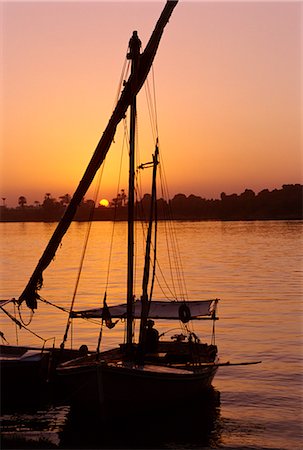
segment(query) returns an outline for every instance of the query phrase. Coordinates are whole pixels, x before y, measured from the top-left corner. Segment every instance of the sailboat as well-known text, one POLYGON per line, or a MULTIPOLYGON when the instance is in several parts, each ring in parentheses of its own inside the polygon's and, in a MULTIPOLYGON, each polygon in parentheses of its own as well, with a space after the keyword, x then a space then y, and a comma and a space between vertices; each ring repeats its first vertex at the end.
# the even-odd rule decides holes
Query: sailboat
POLYGON ((107 410, 118 401, 132 399, 132 404, 137 405, 149 397, 149 403, 180 401, 197 395, 210 386, 218 367, 217 348, 214 344, 201 343, 198 337, 190 331, 187 336, 181 334, 170 340, 157 340, 157 331, 153 328, 154 320, 176 320, 185 324, 194 319, 209 319, 214 323, 217 319, 216 312, 218 299, 192 302, 180 301, 164 301, 152 299, 148 292, 151 261, 151 239, 154 223, 156 199, 156 181, 159 149, 157 144, 150 164, 153 168, 150 212, 146 243, 145 260, 141 296, 137 300, 134 291, 134 274, 135 166, 136 98, 143 81, 142 72, 146 73, 150 63, 145 61, 149 54, 155 54, 155 41, 158 45, 160 36, 177 2, 168 0, 153 34, 144 52, 140 53, 141 42, 135 30, 129 42, 128 57, 131 61, 131 74, 119 101, 125 97, 125 92, 130 92, 127 103, 130 111, 129 179, 128 194, 128 244, 127 299, 126 303, 110 307, 104 302, 103 308, 73 312, 71 317, 92 318, 102 318, 105 322, 114 319, 126 320, 126 342, 111 350, 89 354, 83 356, 59 365, 57 371, 70 394, 72 402, 81 406, 99 403, 107 410), (140 329, 138 342, 134 342, 134 320, 140 320, 140 329))
POLYGON ((152 170, 151 202, 147 229, 142 289, 139 296, 134 292, 134 223, 136 218, 135 209, 135 157, 137 97, 149 72, 165 27, 178 1, 167 1, 144 51, 141 54, 141 42, 135 30, 130 40, 127 56, 131 63, 131 73, 124 86, 116 106, 86 170, 62 218, 56 228, 27 285, 18 300, 20 306, 24 301, 31 310, 36 310, 40 298, 39 291, 43 285, 43 272, 54 258, 56 251, 75 216, 77 209, 105 158, 114 138, 117 127, 130 109, 128 210, 127 263, 127 289, 126 302, 108 307, 105 292, 103 308, 76 311, 71 308, 69 316, 70 321, 79 318, 98 318, 110 328, 114 326, 113 319, 122 320, 126 322, 126 340, 117 347, 106 351, 100 351, 102 332, 101 328, 96 352, 90 352, 84 345, 77 357, 68 358, 68 350, 64 347, 69 327, 68 326, 60 349, 56 349, 56 380, 67 398, 74 405, 87 408, 102 406, 105 411, 114 409, 117 401, 126 401, 134 407, 141 406, 149 399, 149 405, 171 404, 199 396, 209 389, 219 366, 230 365, 229 363, 220 363, 215 338, 215 324, 217 319, 218 298, 194 301, 183 298, 170 300, 154 299, 152 294, 157 262, 151 263, 151 248, 156 246, 156 238, 152 244, 152 234, 156 235, 156 181, 159 162, 159 150, 158 141, 151 161, 147 164, 152 170), (161 339, 154 327, 154 320, 177 321, 182 327, 182 333, 176 333, 170 340, 161 339), (212 327, 212 337, 210 343, 201 342, 198 336, 191 330, 190 323, 196 320, 209 320, 212 327), (134 325, 137 320, 140 324, 137 342, 135 338, 134 325))

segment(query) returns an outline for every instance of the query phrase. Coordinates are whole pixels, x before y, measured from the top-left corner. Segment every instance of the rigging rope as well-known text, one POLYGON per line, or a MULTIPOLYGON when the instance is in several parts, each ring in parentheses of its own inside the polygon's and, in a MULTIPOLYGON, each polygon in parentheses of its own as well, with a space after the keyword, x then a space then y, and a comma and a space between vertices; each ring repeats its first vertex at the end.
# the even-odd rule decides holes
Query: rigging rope
POLYGON ((147 78, 145 85, 145 91, 148 109, 151 126, 152 133, 154 142, 156 142, 158 138, 157 123, 156 114, 153 106, 152 99, 150 91, 149 81, 147 78))
MULTIPOLYGON (((110 241, 109 258, 105 288, 105 292, 107 292, 109 281, 110 270, 112 257, 113 244, 115 228, 117 215, 117 210, 118 206, 116 202, 115 206, 113 223, 111 237, 110 241)), ((123 121, 124 127, 124 132, 120 160, 120 164, 118 180, 117 187, 116 196, 117 198, 120 191, 120 187, 122 168, 123 158, 123 154, 125 150, 125 141, 127 144, 128 135, 127 122, 125 117, 123 121)))
POLYGON ((154 255, 152 263, 152 268, 153 266, 151 285, 150 289, 149 302, 151 302, 153 293, 155 280, 156 276, 156 270, 157 250, 157 244, 158 226, 157 207, 157 199, 155 199, 154 212, 155 219, 154 226, 154 243, 153 248, 154 252, 153 253, 154 255))
POLYGON ((69 313, 69 309, 59 306, 49 301, 48 301, 44 298, 40 296, 40 297, 39 301, 40 300, 45 303, 64 312, 69 313))
POLYGON ((154 67, 152 64, 151 73, 152 71, 153 87, 153 91, 154 107, 155 121, 155 125, 157 140, 159 136, 158 126, 157 109, 156 92, 155 82, 154 71, 154 67))
MULTIPOLYGON (((72 313, 78 289, 83 267, 84 261, 86 254, 89 239, 92 225, 92 220, 94 212, 96 200, 98 196, 100 188, 101 181, 105 165, 105 161, 104 163, 99 171, 98 181, 95 190, 94 201, 91 207, 89 217, 87 230, 80 260, 80 264, 73 294, 67 322, 66 327, 65 334, 64 332, 63 340, 60 346, 63 349, 68 336, 68 334, 72 321, 72 313)), ((72 335, 71 338, 72 340, 72 335)))
MULTIPOLYGON (((121 93, 122 87, 124 83, 128 76, 130 69, 131 61, 129 60, 125 57, 121 73, 119 81, 116 95, 115 100, 113 107, 113 111, 117 104, 121 93)), ((127 51, 124 53, 127 54, 127 51)), ((127 49, 128 51, 128 46, 127 49)))
MULTIPOLYGON (((187 298, 187 294, 178 244, 176 240, 176 235, 174 227, 172 223, 172 214, 169 207, 169 213, 164 222, 165 233, 166 237, 167 253, 171 277, 171 288, 168 284, 159 264, 159 262, 156 257, 153 266, 153 273, 156 267, 162 278, 162 283, 157 275, 154 276, 164 296, 169 300, 169 296, 164 291, 162 284, 164 282, 165 287, 169 293, 170 297, 176 300, 184 300, 187 298)), ((145 91, 149 115, 153 138, 155 142, 159 142, 159 136, 157 114, 156 92, 153 66, 152 69, 152 91, 149 83, 149 79, 146 80, 145 87, 145 91)), ((140 174, 137 170, 136 185, 136 193, 137 197, 140 201, 139 204, 141 208, 142 217, 145 217, 144 205, 142 203, 142 184, 140 174)), ((163 177, 163 173, 161 169, 162 164, 159 164, 161 187, 162 196, 167 202, 169 206, 169 198, 166 179, 163 177)), ((146 237, 147 224, 142 219, 142 231, 144 236, 146 237)), ((151 293, 153 289, 153 284, 152 282, 151 293)), ((153 245, 154 250, 155 252, 155 246, 153 245)), ((161 160, 163 159, 161 154, 161 160)))
POLYGON ((31 310, 29 319, 27 323, 25 323, 22 317, 21 312, 21 304, 18 304, 18 312, 21 323, 25 326, 27 326, 31 323, 34 313, 34 312, 35 311, 31 310))
MULTIPOLYGON (((108 265, 106 277, 103 305, 106 300, 110 274, 111 263, 112 259, 113 245, 117 215, 118 206, 119 206, 117 201, 115 204, 113 223, 110 241, 109 256, 108 261, 108 265)), ((118 198, 120 190, 121 177, 123 161, 123 155, 125 151, 125 145, 128 141, 128 136, 129 136, 126 117, 123 119, 124 131, 120 159, 120 163, 118 179, 116 195, 116 198, 118 198)), ((97 346, 97 354, 99 354, 102 337, 103 331, 103 319, 101 319, 100 328, 97 346)))
MULTIPOLYGON (((17 345, 19 345, 18 330, 16 322, 15 324, 15 329, 16 337, 16 341, 17 345)), ((13 302, 14 308, 14 315, 16 318, 16 306, 15 302, 13 302)))
MULTIPOLYGON (((164 221, 166 231, 167 240, 170 236, 171 241, 172 251, 174 257, 175 265, 175 269, 177 277, 178 287, 181 296, 181 300, 187 300, 188 296, 186 286, 180 253, 180 252, 176 235, 175 227, 173 223, 173 214, 169 200, 168 201, 168 215, 164 221)), ((162 194, 164 198, 169 199, 168 189, 167 184, 166 176, 162 164, 160 167, 160 176, 161 180, 162 194)), ((169 245, 168 239, 167 241, 167 247, 169 245)), ((169 258, 171 254, 169 251, 169 258)))
MULTIPOLYGON (((173 299, 180 301, 184 301, 188 299, 188 295, 185 281, 180 252, 176 235, 176 231, 173 222, 173 216, 169 199, 169 195, 167 182, 162 162, 163 160, 163 155, 160 151, 160 160, 161 164, 159 164, 161 190, 162 196, 166 201, 168 205, 168 216, 165 217, 164 224, 166 238, 167 254, 169 263, 171 278, 171 282, 172 286, 170 287, 162 271, 156 256, 153 268, 154 276, 160 289, 165 297, 169 298, 165 292, 159 278, 155 273, 155 269, 157 264, 157 271, 162 275, 162 280, 173 299)), ((152 77, 152 89, 153 93, 152 95, 148 79, 146 80, 145 89, 152 131, 155 142, 159 142, 159 132, 157 114, 157 104, 154 68, 153 65, 151 69, 152 77)), ((191 323, 186 324, 180 321, 181 328, 187 333, 191 334, 193 332, 189 329, 194 327, 191 323)), ((154 286, 152 284, 151 293, 154 286)))
POLYGON ((2 307, 1 306, 2 311, 17 325, 18 325, 20 329, 23 328, 27 331, 43 341, 44 341, 44 343, 48 340, 46 339, 45 339, 40 336, 31 330, 26 327, 28 326, 26 326, 13 316, 7 311, 2 307))

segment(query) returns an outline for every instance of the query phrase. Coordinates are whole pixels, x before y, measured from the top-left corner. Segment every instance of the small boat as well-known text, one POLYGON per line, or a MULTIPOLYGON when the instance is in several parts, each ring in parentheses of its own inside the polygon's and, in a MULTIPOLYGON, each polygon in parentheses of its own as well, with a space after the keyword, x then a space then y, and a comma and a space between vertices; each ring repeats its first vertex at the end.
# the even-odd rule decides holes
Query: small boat
MULTIPOLYGON (((52 261, 63 237, 75 216, 77 209, 105 158, 114 138, 117 126, 125 117, 128 110, 130 117, 129 146, 129 177, 127 205, 128 215, 126 299, 123 304, 107 306, 106 291, 102 308, 75 311, 72 303, 69 314, 69 318, 62 344, 56 351, 64 355, 64 363, 57 360, 56 369, 60 386, 70 402, 84 412, 96 407, 108 413, 114 412, 117 402, 124 402, 131 408, 139 407, 142 412, 148 397, 148 408, 163 405, 172 405, 198 397, 211 388, 212 382, 219 366, 231 364, 219 362, 217 347, 215 343, 215 325, 217 318, 218 299, 194 300, 188 299, 184 294, 179 298, 168 299, 154 298, 153 291, 158 264, 157 255, 157 171, 159 164, 159 153, 158 136, 155 140, 155 148, 151 162, 141 164, 140 168, 152 168, 151 192, 146 222, 145 257, 143 266, 142 287, 139 295, 134 292, 134 274, 135 270, 134 251, 134 223, 137 218, 135 209, 135 163, 137 96, 149 72, 163 32, 178 1, 167 1, 165 6, 144 51, 140 52, 141 42, 136 31, 132 34, 127 55, 131 65, 130 75, 124 86, 111 117, 80 183, 55 230, 27 285, 18 300, 19 306, 23 301, 30 309, 35 310, 40 299, 39 291, 43 285, 43 272, 52 261), (96 351, 92 352, 85 346, 80 347, 80 355, 67 358, 68 354, 65 345, 71 321, 75 319, 90 319, 99 317, 101 325, 96 351), (115 326, 113 319, 125 321, 125 340, 113 349, 101 351, 102 329, 104 323, 109 329, 115 326), (199 320, 208 321, 211 325, 211 340, 207 343, 201 340, 193 330, 191 323, 199 320), (154 327, 155 321, 178 322, 180 331, 167 340, 165 332, 162 337, 154 327), (135 332, 135 322, 139 322, 139 331, 135 332)), ((124 292, 123 285, 120 293, 124 292)))
MULTIPOLYGON (((197 398, 210 388, 219 364, 216 345, 204 343, 192 332, 176 334, 169 340, 155 339, 153 343, 148 334, 149 329, 153 329, 154 320, 169 320, 182 321, 185 325, 189 320, 202 319, 217 320, 216 309, 218 299, 213 300, 181 302, 175 301, 152 301, 147 315, 147 325, 145 339, 141 337, 138 343, 125 343, 116 348, 101 352, 95 352, 59 365, 57 371, 61 377, 65 379, 66 388, 69 392, 72 403, 77 406, 83 406, 102 405, 107 412, 121 400, 130 401, 133 408, 142 408, 148 397, 148 408, 156 407, 160 404, 178 404, 192 398, 197 398)), ((74 317, 90 318, 105 317, 116 318, 122 320, 127 317, 127 304, 99 309, 75 312, 74 317)), ((142 299, 133 302, 133 320, 138 319, 142 321, 142 299)))
MULTIPOLYGON (((9 345, 5 337, 4 333, 0 331, 0 336, 3 343, 0 346, 0 370, 1 392, 1 407, 3 411, 9 409, 17 407, 29 407, 37 405, 54 398, 53 393, 53 389, 57 375, 55 370, 58 364, 79 356, 79 350, 66 349, 62 350, 54 347, 46 347, 44 342, 42 346, 9 345)), ((14 316, 6 310, 6 307, 17 302, 14 298, 9 300, 0 300, 0 311, 11 319, 17 327, 26 329, 31 333, 35 334, 24 325, 14 316)))
POLYGON ((129 98, 130 116, 130 143, 128 201, 128 260, 127 303, 109 308, 106 304, 100 310, 74 312, 72 317, 113 319, 126 319, 126 342, 114 349, 100 353, 96 352, 64 363, 58 366, 57 371, 65 383, 73 404, 87 407, 97 403, 103 406, 104 410, 108 411, 121 400, 131 404, 136 408, 149 398, 149 407, 162 403, 180 402, 198 395, 204 390, 209 388, 218 368, 217 347, 213 344, 201 343, 199 338, 186 327, 187 335, 180 334, 170 341, 157 341, 157 331, 153 328, 154 320, 176 320, 185 324, 194 319, 206 318, 215 321, 218 300, 195 301, 156 301, 148 294, 151 262, 151 238, 155 228, 156 182, 157 169, 159 162, 159 153, 158 142, 151 162, 147 164, 153 168, 149 222, 146 240, 145 260, 142 287, 142 294, 139 300, 135 300, 133 289, 134 269, 134 228, 135 168, 134 163, 136 127, 136 97, 142 82, 138 82, 145 57, 150 48, 150 43, 156 38, 157 44, 164 26, 177 2, 168 1, 144 53, 140 53, 141 43, 135 30, 129 42, 128 57, 131 61, 131 75, 121 96, 123 98, 125 90, 130 86, 131 94, 129 98), (135 319, 140 320, 140 330, 138 342, 133 341, 135 319), (161 30, 158 23, 162 23, 161 30))
POLYGON ((29 404, 36 403, 39 398, 41 398, 41 394, 45 394, 47 389, 48 369, 50 352, 46 351, 41 351, 41 349, 31 349, 27 347, 15 346, 6 346, 2 345, 0 349, 1 398, 1 405, 4 410, 7 405, 12 406, 23 403, 29 404))

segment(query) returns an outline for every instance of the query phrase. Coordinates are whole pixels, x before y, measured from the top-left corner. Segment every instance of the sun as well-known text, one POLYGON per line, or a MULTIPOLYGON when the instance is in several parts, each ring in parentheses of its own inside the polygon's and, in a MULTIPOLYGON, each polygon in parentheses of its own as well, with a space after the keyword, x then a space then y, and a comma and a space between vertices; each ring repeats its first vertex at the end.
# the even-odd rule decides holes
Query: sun
POLYGON ((107 207, 109 206, 109 201, 106 199, 101 199, 99 203, 100 206, 107 207))

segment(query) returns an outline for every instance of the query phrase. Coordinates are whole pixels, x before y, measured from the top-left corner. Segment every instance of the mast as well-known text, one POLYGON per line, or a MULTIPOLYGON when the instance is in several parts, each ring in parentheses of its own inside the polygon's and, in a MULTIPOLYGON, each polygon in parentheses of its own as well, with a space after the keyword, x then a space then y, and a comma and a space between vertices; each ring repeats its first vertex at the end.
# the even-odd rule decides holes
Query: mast
MULTIPOLYGON (((127 330, 126 337, 127 347, 130 348, 132 344, 133 332, 133 301, 134 295, 133 291, 134 273, 134 221, 135 179, 135 148, 136 126, 136 95, 134 95, 130 106, 130 136, 129 159, 129 175, 128 198, 128 247, 127 270, 127 321, 126 319, 127 330)), ((140 53, 141 42, 138 37, 137 31, 134 31, 129 43, 129 52, 127 56, 132 62, 131 69, 131 73, 134 78, 135 85, 137 81, 137 71, 140 53)))
POLYGON ((43 272, 48 266, 54 258, 57 250, 76 213, 78 206, 82 200, 93 180, 97 171, 104 160, 111 144, 114 138, 117 126, 124 117, 127 109, 131 105, 133 98, 140 90, 148 74, 157 51, 164 28, 168 22, 173 10, 178 2, 178 0, 168 0, 166 4, 144 51, 140 56, 137 68, 136 74, 132 73, 127 81, 106 128, 97 146, 89 164, 62 218, 58 224, 31 277, 28 283, 19 298, 19 305, 25 300, 28 307, 33 310, 37 308, 38 292, 41 288, 43 284, 43 272))
MULTIPOLYGON (((148 287, 150 271, 150 261, 152 233, 153 223, 155 223, 155 236, 156 234, 156 202, 157 198, 156 185, 156 181, 157 167, 159 163, 158 159, 159 151, 157 141, 155 152, 153 156, 153 161, 150 163, 143 164, 139 167, 141 168, 153 166, 152 183, 152 188, 151 201, 149 221, 146 243, 145 260, 143 278, 142 285, 141 308, 140 332, 139 335, 139 343, 144 346, 145 340, 145 334, 150 303, 151 298, 148 298, 148 287)), ((156 242, 155 245, 156 248, 156 242)))

